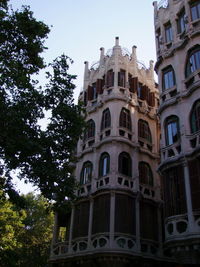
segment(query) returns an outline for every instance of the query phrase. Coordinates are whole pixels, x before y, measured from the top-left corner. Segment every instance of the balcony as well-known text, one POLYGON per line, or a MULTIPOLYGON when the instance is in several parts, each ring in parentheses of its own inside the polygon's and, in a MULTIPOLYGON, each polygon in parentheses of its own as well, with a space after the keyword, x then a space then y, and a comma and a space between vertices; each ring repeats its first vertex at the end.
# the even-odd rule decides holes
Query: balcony
POLYGON ((180 155, 181 151, 181 142, 179 139, 178 141, 174 143, 171 145, 169 145, 165 147, 161 148, 161 160, 162 162, 166 160, 170 159, 174 157, 178 157, 180 155))

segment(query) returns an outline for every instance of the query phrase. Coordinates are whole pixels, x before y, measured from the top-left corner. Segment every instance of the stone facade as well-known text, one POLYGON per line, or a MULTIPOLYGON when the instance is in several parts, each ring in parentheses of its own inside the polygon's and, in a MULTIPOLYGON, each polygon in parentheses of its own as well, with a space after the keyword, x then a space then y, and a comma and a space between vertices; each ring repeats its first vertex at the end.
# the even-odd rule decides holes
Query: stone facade
POLYGON ((176 0, 154 2, 155 33, 157 57, 155 68, 158 75, 158 85, 154 80, 153 61, 147 68, 137 60, 136 49, 134 45, 131 53, 119 46, 119 37, 116 37, 114 47, 105 54, 104 48, 100 48, 100 60, 89 68, 89 64, 85 61, 85 69, 83 89, 79 98, 85 105, 87 127, 77 146, 77 161, 75 173, 76 179, 81 184, 77 192, 78 200, 73 206, 71 212, 63 216, 58 213, 55 217, 55 224, 50 261, 54 267, 59 266, 106 266, 127 267, 135 265, 140 266, 180 266, 180 264, 196 264, 200 262, 200 203, 199 199, 200 189, 200 78, 200 1, 176 0))
POLYGON ((158 75, 158 79, 160 98, 160 106, 158 112, 160 116, 161 130, 161 163, 158 168, 162 177, 164 197, 164 221, 165 229, 164 252, 175 258, 179 262, 191 264, 200 262, 200 203, 199 199, 200 189, 200 85, 200 1, 176 0, 165 1, 165 7, 160 6, 154 1, 155 32, 156 38, 157 60, 155 67, 158 75))

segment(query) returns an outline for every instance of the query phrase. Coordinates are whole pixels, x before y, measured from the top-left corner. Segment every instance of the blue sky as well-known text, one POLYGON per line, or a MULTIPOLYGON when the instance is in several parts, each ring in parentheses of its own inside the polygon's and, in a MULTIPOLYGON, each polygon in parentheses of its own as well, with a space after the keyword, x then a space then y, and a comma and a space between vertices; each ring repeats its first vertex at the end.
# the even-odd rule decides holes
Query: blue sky
MULTIPOLYGON (((89 0, 10 0, 13 9, 19 8, 23 5, 29 5, 36 18, 44 22, 51 27, 51 32, 46 42, 48 49, 44 54, 45 61, 49 62, 58 56, 64 53, 73 59, 74 63, 70 68, 70 73, 77 75, 75 94, 74 96, 76 100, 82 87, 84 67, 84 61, 88 61, 90 67, 93 62, 99 61, 100 47, 104 47, 106 51, 114 46, 116 36, 119 37, 120 46, 127 48, 130 52, 133 45, 137 45, 137 54, 138 60, 143 61, 147 67, 149 64, 149 60, 156 60, 154 30, 153 19, 154 9, 152 4, 154 0, 103 0, 99 1, 89 0)), ((30 189, 20 184, 20 191, 26 192, 30 189)))

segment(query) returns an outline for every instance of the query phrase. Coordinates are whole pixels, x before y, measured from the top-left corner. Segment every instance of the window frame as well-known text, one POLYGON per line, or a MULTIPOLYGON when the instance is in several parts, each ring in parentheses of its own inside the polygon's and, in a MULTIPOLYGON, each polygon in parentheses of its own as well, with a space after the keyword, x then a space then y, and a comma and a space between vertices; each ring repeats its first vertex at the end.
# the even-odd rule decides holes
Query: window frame
POLYGON ((171 65, 167 67, 162 70, 162 89, 163 91, 173 88, 176 84, 176 79, 174 70, 172 66, 171 65))
POLYGON ((80 184, 83 185, 88 183, 91 182, 92 177, 93 165, 91 161, 87 161, 85 162, 84 162, 81 170, 80 179, 80 184))
POLYGON ((108 175, 108 174, 110 170, 110 155, 106 152, 105 152, 101 154, 99 161, 99 177, 103 177, 107 175, 108 175))
POLYGON ((131 119, 130 110, 126 109, 127 108, 122 108, 120 113, 119 122, 119 126, 125 128, 126 128, 131 131, 132 129, 131 119))
POLYGON ((178 14, 177 25, 177 33, 180 34, 184 32, 186 28, 185 17, 185 9, 184 9, 178 14))
POLYGON ((150 143, 152 144, 152 136, 150 128, 148 122, 142 119, 139 119, 138 122, 138 138, 141 138, 146 140, 150 143))
POLYGON ((200 47, 199 45, 197 46, 191 50, 190 51, 188 54, 186 62, 186 66, 185 73, 186 78, 193 74, 195 72, 199 69, 200 69, 200 47))
POLYGON ((166 144, 167 146, 172 145, 177 142, 180 138, 180 132, 179 123, 179 119, 176 115, 172 115, 168 117, 167 117, 165 121, 165 125, 164 130, 165 128, 165 134, 166 144), (173 130, 176 129, 176 133, 174 135, 173 130), (176 125, 176 126, 174 129, 174 125, 176 125), (170 125, 170 129, 169 127, 170 125))
POLYGON ((141 161, 139 163, 139 180, 141 184, 148 185, 153 187, 154 185, 153 173, 151 168, 149 164, 147 162, 141 161))
POLYGON ((191 20, 194 21, 200 19, 200 1, 196 2, 198 1, 192 1, 194 2, 190 3, 190 8, 191 20), (195 17, 192 16, 196 15, 195 16, 195 17))
POLYGON ((109 108, 107 108, 103 111, 102 115, 101 126, 101 131, 107 128, 111 127, 111 116, 109 108))
POLYGON ((198 99, 194 104, 191 111, 190 118, 190 122, 191 132, 192 134, 197 132, 200 131, 200 99, 198 99))
POLYGON ((121 152, 118 157, 118 172, 123 175, 127 176, 132 177, 132 160, 129 154, 130 153, 125 152, 121 152), (124 160, 127 160, 126 164, 125 162, 124 164, 124 160))
POLYGON ((171 22, 169 22, 164 25, 165 31, 165 37, 166 43, 171 43, 173 40, 173 35, 172 26, 171 22))
POLYGON ((95 123, 93 119, 91 119, 86 122, 86 127, 84 135, 84 140, 88 140, 88 139, 96 137, 95 136, 95 130, 96 126, 95 128, 95 123))

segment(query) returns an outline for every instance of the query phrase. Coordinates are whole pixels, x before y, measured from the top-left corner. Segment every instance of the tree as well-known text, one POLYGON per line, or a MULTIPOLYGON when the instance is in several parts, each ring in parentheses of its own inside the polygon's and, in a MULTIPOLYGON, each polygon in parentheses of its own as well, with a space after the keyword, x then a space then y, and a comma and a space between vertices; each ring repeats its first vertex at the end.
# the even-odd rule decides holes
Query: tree
POLYGON ((19 209, 19 207, 13 204, 7 198, 2 198, 0 209, 0 244, 1 242, 0 251, 0 261, 2 267, 12 267, 17 266, 24 267, 28 266, 39 267, 45 266, 49 257, 49 249, 52 236, 53 214, 49 207, 48 203, 42 195, 34 196, 33 194, 29 194, 24 197, 26 203, 24 209, 19 209))
POLYGON ((77 76, 68 74, 69 66, 73 61, 65 55, 60 56, 52 63, 48 66, 52 69, 47 74, 48 83, 44 89, 40 87, 35 77, 41 69, 45 68, 45 64, 41 54, 46 48, 44 42, 48 35, 49 31, 49 27, 42 22, 35 19, 29 7, 23 7, 21 11, 14 11, 9 8, 6 0, 0 4, 0 130, 0 173, 5 179, 5 184, 4 189, 9 195, 15 201, 17 195, 12 184, 12 170, 19 170, 19 178, 27 180, 38 186, 44 196, 51 200, 54 199, 59 205, 63 203, 66 196, 73 200, 75 183, 72 173, 73 173, 72 163, 75 159, 73 156, 78 138, 82 131, 83 124, 83 119, 81 115, 81 106, 73 104, 73 91, 75 87, 73 81, 77 76), (42 130, 37 120, 44 118, 45 111, 51 114, 46 130, 42 130))

